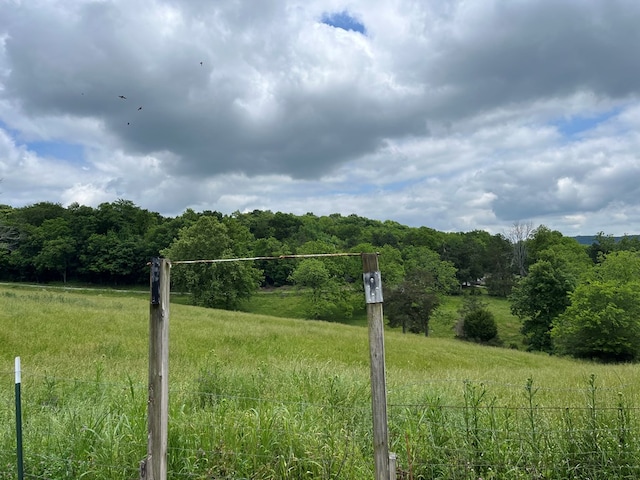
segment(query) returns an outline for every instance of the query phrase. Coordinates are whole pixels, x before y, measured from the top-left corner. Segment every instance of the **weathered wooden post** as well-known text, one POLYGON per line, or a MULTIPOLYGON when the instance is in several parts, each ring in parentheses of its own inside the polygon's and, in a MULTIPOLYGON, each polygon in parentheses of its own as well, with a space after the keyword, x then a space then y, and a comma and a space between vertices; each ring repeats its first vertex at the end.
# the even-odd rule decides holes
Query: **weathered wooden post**
POLYGON ((168 413, 168 377, 169 333, 170 261, 163 258, 153 258, 151 262, 150 285, 151 292, 149 334, 149 373, 148 396, 148 440, 147 457, 140 463, 140 480, 166 480, 167 476, 168 413))
POLYGON ((375 459, 375 480, 388 480, 395 477, 395 472, 390 472, 389 463, 390 463, 387 415, 386 385, 383 318, 383 302, 381 276, 378 265, 378 254, 362 253, 363 267, 363 276, 367 309, 370 353, 370 363, 372 398, 374 455, 375 459))

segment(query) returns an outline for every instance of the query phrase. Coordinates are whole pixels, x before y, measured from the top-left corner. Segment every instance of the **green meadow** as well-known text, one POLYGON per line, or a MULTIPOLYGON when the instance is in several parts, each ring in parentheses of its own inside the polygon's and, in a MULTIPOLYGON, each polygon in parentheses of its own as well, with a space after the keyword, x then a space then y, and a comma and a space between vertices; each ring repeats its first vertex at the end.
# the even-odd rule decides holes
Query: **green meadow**
MULTIPOLYGON (((205 309, 172 302, 170 314, 170 376, 169 479, 355 479, 374 478, 367 329, 360 315, 348 324, 285 318, 299 314, 294 302, 279 303, 266 295, 250 313, 205 309)), ((640 390, 637 365, 599 365, 506 348, 484 347, 452 338, 458 299, 449 300, 433 320, 431 337, 403 334, 392 329, 385 332, 390 447, 398 456, 398 479, 495 479, 637 478, 640 474, 640 390)), ((137 479, 139 462, 146 454, 146 423, 149 299, 142 294, 0 286, 0 479, 15 479, 14 357, 21 356, 25 477, 41 479, 137 479)), ((509 315, 507 302, 492 302, 504 343, 518 345, 517 325, 509 315)))

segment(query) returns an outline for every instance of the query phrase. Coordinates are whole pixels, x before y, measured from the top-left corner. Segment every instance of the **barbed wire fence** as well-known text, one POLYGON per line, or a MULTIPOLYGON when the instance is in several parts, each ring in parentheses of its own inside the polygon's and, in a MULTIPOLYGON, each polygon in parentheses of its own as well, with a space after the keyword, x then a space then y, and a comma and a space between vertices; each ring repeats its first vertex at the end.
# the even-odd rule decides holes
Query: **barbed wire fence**
MULTIPOLYGON (((537 387, 476 380, 450 379, 422 384, 393 382, 388 405, 391 448, 398 454, 397 478, 451 479, 508 478, 637 478, 640 474, 639 454, 640 406, 630 400, 632 388, 595 388, 592 384, 570 389, 585 405, 557 404, 535 401, 538 393, 563 397, 566 389, 537 387), (459 396, 446 398, 441 389, 450 390, 456 384, 459 396), (506 404, 516 397, 520 398, 520 405, 506 404), (499 389, 509 401, 492 394, 499 389)), ((360 467, 361 456, 370 454, 371 429, 354 423, 366 423, 372 412, 367 395, 362 394, 345 402, 309 402, 230 391, 217 393, 179 385, 171 389, 173 426, 168 447, 170 478, 212 478, 221 479, 268 478, 267 470, 294 471, 298 467, 317 466, 317 478, 359 478, 346 475, 360 467), (336 447, 337 436, 328 441, 321 456, 290 445, 310 440, 303 423, 291 425, 302 414, 332 419, 346 428, 342 444, 336 447), (216 427, 214 422, 198 422, 195 427, 188 417, 218 413, 225 409, 232 420, 216 427), (245 448, 226 447, 220 439, 236 438, 245 448), (180 404, 192 402, 182 415, 180 404), (248 464, 254 475, 246 474, 248 464)), ((138 467, 130 461, 146 449, 144 408, 147 385, 143 383, 94 381, 30 373, 28 368, 22 372, 25 385, 25 452, 26 468, 24 478, 41 479, 80 478, 136 478, 138 467), (134 390, 120 402, 96 404, 97 412, 81 415, 78 411, 94 398, 87 391, 110 398, 134 390), (33 429, 39 437, 43 431, 54 435, 75 432, 76 437, 47 442, 42 438, 34 439, 33 429), (78 398, 85 398, 79 408, 74 405, 78 398), (127 441, 127 452, 117 445, 127 441)), ((14 449, 0 448, 0 480, 15 478, 14 449)), ((0 418, 10 418, 13 409, 7 393, 0 418)), ((6 387, 13 372, 0 372, 6 387)), ((331 425, 324 425, 314 433, 329 432, 331 425)))
MULTIPOLYGON (((505 384, 494 381, 451 379, 401 384, 394 378, 387 403, 389 447, 398 454, 398 466, 387 474, 401 479, 570 478, 640 478, 640 409, 635 398, 626 392, 627 385, 603 390, 592 377, 586 387, 569 389, 583 399, 583 405, 549 404, 539 400, 541 392, 565 390, 534 385, 530 379, 522 385, 505 384), (493 389, 511 392, 508 398, 519 397, 521 403, 503 402, 493 389), (449 389, 458 384, 460 395, 440 394, 443 386, 449 389)), ((368 397, 361 395, 338 402, 309 402, 230 391, 190 388, 187 399, 182 385, 169 386, 169 393, 180 402, 198 404, 199 412, 222 408, 236 412, 236 422, 215 428, 199 422, 197 432, 176 431, 189 428, 172 417, 177 426, 167 432, 168 473, 171 478, 212 478, 221 479, 266 478, 278 471, 281 478, 359 478, 344 473, 362 469, 362 456, 373 456, 371 419, 373 408, 368 397), (308 439, 301 425, 291 426, 298 416, 322 413, 341 421, 345 440, 336 447, 336 438, 331 438, 320 455, 313 455, 303 446, 308 439), (230 448, 214 440, 235 435, 253 439, 252 448, 230 448), (258 446, 262 440, 287 438, 298 436, 298 445, 282 448, 282 442, 258 446), (268 421, 270 417, 282 416, 279 422, 268 421), (303 472, 312 472, 317 475, 304 477, 303 472)), ((132 458, 139 459, 147 447, 145 413, 149 385, 130 382, 107 382, 33 374, 27 368, 23 373, 29 387, 39 392, 35 398, 26 396, 30 420, 24 429, 29 440, 31 428, 42 423, 52 433, 68 420, 67 430, 87 437, 85 449, 67 451, 61 444, 55 450, 46 442, 34 442, 36 449, 27 448, 28 469, 23 478, 46 479, 73 478, 133 478, 140 473, 132 458), (74 389, 94 390, 97 396, 126 392, 121 409, 110 404, 102 418, 115 414, 123 422, 104 431, 105 425, 74 419, 72 408, 65 410, 67 395, 73 396, 74 389), (129 453, 118 451, 100 455, 95 446, 108 437, 114 445, 124 437, 129 443, 129 453)), ((14 478, 10 458, 16 455, 14 450, 0 449, 0 480, 14 478)), ((12 407, 8 400, 0 417, 9 426, 12 407)), ((0 370, 0 378, 11 378, 15 372, 0 370)), ((246 260, 289 258, 293 256, 255 257, 246 260)))

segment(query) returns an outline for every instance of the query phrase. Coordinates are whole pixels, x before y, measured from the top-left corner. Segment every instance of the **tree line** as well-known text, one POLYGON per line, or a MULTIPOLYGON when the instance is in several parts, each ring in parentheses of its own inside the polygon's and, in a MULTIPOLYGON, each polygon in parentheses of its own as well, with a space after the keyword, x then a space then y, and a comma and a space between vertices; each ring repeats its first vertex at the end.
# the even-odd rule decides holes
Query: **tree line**
MULTIPOLYGON (((49 282, 55 281, 110 285, 147 285, 149 258, 160 255, 175 260, 257 257, 323 253, 380 252, 379 263, 385 287, 385 312, 391 326, 410 332, 428 334, 430 317, 444 296, 477 291, 475 286, 482 285, 489 295, 510 298, 512 312, 522 320, 522 330, 528 349, 609 360, 634 359, 640 352, 640 330, 634 308, 640 268, 638 237, 627 236, 619 240, 601 232, 587 247, 542 225, 535 228, 529 223, 514 223, 501 235, 478 230, 467 232, 442 232, 426 227, 409 227, 393 221, 378 221, 354 215, 302 215, 258 210, 228 214, 212 211, 195 212, 189 208, 179 216, 168 217, 140 208, 130 201, 122 199, 93 208, 75 203, 67 207, 45 201, 20 208, 0 204, 0 278, 4 281, 49 282), (621 341, 615 345, 602 341, 601 333, 621 341)), ((361 298, 361 264, 354 256, 286 260, 183 265, 172 270, 173 287, 190 293, 194 305, 234 309, 260 287, 300 286, 306 292, 309 318, 332 319, 338 311, 348 315, 361 298)), ((490 341, 496 328, 481 300, 465 297, 459 336, 473 340, 490 341)))
MULTIPOLYGON (((458 284, 469 284, 489 274, 499 277, 509 269, 509 241, 503 235, 492 235, 483 231, 445 233, 426 227, 413 228, 391 221, 377 221, 355 215, 343 216, 339 214, 320 216, 309 213, 303 215, 255 210, 251 212, 226 215, 213 211, 196 212, 190 209, 175 217, 166 217, 139 207, 127 200, 121 199, 110 203, 102 203, 96 208, 75 203, 65 207, 57 203, 43 202, 17 208, 0 204, 0 263, 2 280, 42 282, 69 281, 109 285, 144 284, 148 282, 146 264, 151 257, 159 255, 180 237, 180 232, 194 225, 203 218, 209 218, 223 226, 233 245, 227 248, 253 256, 265 256, 311 252, 316 253, 344 252, 387 249, 389 262, 388 269, 393 278, 401 276, 403 263, 415 263, 421 250, 437 253, 439 259, 454 266, 458 284)), ((260 283, 264 286, 291 285, 294 262, 272 263, 262 262, 256 267, 264 273, 260 283)), ((224 254, 220 248, 212 251, 192 250, 188 254, 212 256, 224 254)), ((507 291, 495 286, 494 293, 500 295, 507 291)))

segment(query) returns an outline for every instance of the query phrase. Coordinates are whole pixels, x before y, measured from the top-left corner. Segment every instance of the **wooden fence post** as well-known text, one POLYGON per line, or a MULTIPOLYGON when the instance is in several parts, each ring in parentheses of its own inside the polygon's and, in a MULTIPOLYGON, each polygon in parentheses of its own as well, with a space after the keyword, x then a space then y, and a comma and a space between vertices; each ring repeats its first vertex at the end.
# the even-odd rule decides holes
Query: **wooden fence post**
POLYGON ((148 400, 148 434, 147 457, 140 463, 140 480, 166 480, 167 476, 168 413, 168 381, 169 333, 170 261, 162 258, 153 258, 151 262, 150 287, 151 293, 149 331, 149 371, 148 400))
POLYGON ((396 477, 390 477, 389 460, 390 460, 387 418, 386 382, 385 365, 383 317, 383 306, 382 287, 377 254, 362 253, 363 275, 367 310, 370 353, 370 363, 372 398, 374 455, 375 459, 375 480, 388 480, 396 477))

